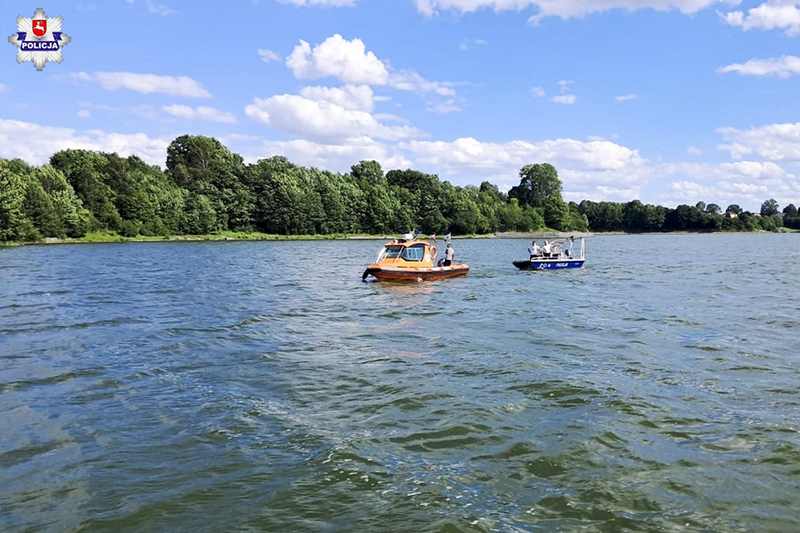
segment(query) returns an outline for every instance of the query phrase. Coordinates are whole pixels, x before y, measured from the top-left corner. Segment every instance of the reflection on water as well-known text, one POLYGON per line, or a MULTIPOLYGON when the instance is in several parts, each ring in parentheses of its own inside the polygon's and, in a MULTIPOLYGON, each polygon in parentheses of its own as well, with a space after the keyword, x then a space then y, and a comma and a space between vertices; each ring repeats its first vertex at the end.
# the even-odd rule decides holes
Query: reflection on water
POLYGON ((341 530, 428 531, 628 530, 792 531, 800 529, 796 504, 800 466, 797 311, 798 280, 790 268, 777 268, 739 250, 780 249, 784 266, 800 262, 797 235, 600 236, 588 240, 585 268, 555 272, 519 272, 510 262, 525 257, 526 240, 456 240, 457 256, 471 265, 470 275, 447 280, 405 283, 360 282, 379 242, 174 243, 37 247, 0 250, 0 530, 341 530))

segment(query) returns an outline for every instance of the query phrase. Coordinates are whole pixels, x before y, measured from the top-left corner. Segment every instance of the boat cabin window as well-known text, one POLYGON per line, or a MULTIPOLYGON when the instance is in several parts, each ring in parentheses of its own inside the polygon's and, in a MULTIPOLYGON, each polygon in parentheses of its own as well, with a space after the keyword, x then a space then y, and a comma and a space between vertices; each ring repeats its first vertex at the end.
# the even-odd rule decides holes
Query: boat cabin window
POLYGON ((387 246, 385 250, 385 254, 384 258, 389 259, 394 259, 400 256, 401 252, 402 252, 403 248, 402 246, 387 246))
POLYGON ((406 261, 422 261, 424 254, 424 244, 419 244, 406 248, 403 257, 406 261))

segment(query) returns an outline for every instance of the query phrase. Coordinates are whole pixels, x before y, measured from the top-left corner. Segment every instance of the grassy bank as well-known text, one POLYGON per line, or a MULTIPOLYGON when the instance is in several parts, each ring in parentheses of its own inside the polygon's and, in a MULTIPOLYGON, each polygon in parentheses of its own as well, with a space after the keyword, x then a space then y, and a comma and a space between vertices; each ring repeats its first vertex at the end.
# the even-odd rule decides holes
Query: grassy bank
POLYGON ((281 235, 256 232, 241 232, 225 231, 211 234, 195 235, 145 236, 125 237, 114 232, 103 231, 99 232, 91 232, 83 237, 58 239, 51 238, 41 241, 16 244, 60 244, 93 243, 149 242, 217 241, 274 241, 297 240, 334 240, 357 239, 371 239, 394 238, 389 236, 358 234, 331 234, 309 235, 281 235))
MULTIPOLYGON (((110 231, 91 232, 80 238, 50 238, 39 241, 25 242, 1 242, 0 247, 10 247, 28 245, 56 244, 105 243, 141 242, 184 242, 207 241, 294 241, 317 240, 388 240, 401 237, 401 235, 378 235, 342 233, 306 235, 283 235, 254 232, 237 232, 227 231, 202 235, 144 236, 126 237, 110 231)), ((584 233, 580 232, 561 232, 550 230, 534 232, 500 232, 492 234, 475 234, 454 236, 455 239, 492 239, 496 238, 519 239, 561 239, 571 237, 587 237, 595 235, 626 235, 631 233, 617 232, 584 233)), ((692 234, 697 232, 656 232, 652 235, 692 234)), ((800 230, 780 228, 779 233, 796 233, 800 230)), ((716 233, 742 233, 740 232, 712 232, 716 233)), ((428 238, 424 235, 419 235, 423 240, 428 238)), ((773 233, 764 231, 754 233, 773 233)), ((442 236, 437 236, 438 240, 442 240, 442 236)))

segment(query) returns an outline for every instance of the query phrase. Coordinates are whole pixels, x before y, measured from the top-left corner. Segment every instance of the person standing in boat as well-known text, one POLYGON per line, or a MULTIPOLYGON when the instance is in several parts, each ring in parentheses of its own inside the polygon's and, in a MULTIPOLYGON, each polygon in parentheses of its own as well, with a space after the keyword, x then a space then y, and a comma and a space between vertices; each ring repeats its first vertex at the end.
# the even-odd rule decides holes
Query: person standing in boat
POLYGON ((451 242, 451 234, 449 231, 444 237, 444 239, 445 243, 449 245, 451 242))
POLYGON ((447 244, 443 266, 451 266, 454 261, 455 253, 453 247, 449 241, 447 244))
POLYGON ((537 256, 541 255, 541 249, 538 245, 534 239, 531 246, 528 249, 530 255, 530 259, 532 260, 537 256))
POLYGON ((574 236, 570 236, 569 240, 565 243, 565 255, 568 259, 572 257, 572 248, 574 244, 574 236))
POLYGON ((551 246, 548 240, 544 240, 544 245, 542 249, 543 254, 547 257, 549 257, 551 253, 551 246))

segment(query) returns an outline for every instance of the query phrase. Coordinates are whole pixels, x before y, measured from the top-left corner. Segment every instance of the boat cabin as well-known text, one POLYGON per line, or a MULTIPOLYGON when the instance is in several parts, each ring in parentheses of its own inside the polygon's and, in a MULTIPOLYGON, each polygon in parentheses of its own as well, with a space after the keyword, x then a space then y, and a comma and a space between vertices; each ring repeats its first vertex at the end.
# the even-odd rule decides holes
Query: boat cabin
POLYGON ((391 266, 401 268, 405 267, 410 268, 429 268, 434 267, 438 252, 436 246, 431 246, 427 241, 417 240, 413 240, 398 239, 384 245, 381 250, 375 263, 382 266, 391 266))

